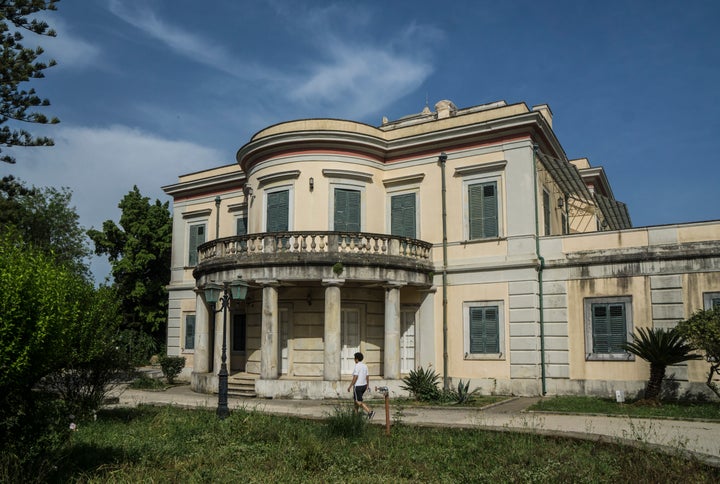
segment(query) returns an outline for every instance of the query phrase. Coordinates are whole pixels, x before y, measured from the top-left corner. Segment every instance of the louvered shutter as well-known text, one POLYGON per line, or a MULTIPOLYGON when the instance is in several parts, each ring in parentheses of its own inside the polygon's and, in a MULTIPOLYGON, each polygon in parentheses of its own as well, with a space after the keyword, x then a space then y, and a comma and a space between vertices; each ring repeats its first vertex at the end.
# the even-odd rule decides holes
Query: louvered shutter
POLYGON ((473 354, 499 353, 499 319, 498 308, 495 306, 487 307, 474 307, 469 309, 469 351, 473 354))
POLYGON ((496 183, 488 183, 483 186, 483 233, 484 237, 498 237, 498 217, 497 196, 496 183))
POLYGON ((498 237, 498 210, 497 187, 495 182, 471 185, 468 188, 469 239, 474 239, 494 237, 498 237))
POLYGON ((361 210, 360 205, 361 195, 359 191, 342 189, 335 189, 334 198, 334 231, 356 232, 360 232, 360 220, 361 210))
POLYGON ((205 224, 199 224, 197 225, 191 225, 189 229, 188 265, 193 266, 197 265, 198 259, 197 247, 205 242, 205 224))
POLYGON ((627 326, 625 314, 625 303, 611 303, 607 304, 592 304, 593 346, 593 353, 620 353, 624 352, 622 345, 627 342, 627 326))
POLYGON ((712 298, 711 301, 711 308, 715 308, 720 307, 720 298, 712 298))
POLYGON ((398 195, 391 197, 391 235, 414 238, 416 237, 416 197, 414 193, 398 195))
POLYGON ((621 303, 616 304, 610 304, 608 312, 609 314, 609 325, 610 329, 609 352, 614 353, 623 353, 622 345, 627 342, 627 338, 625 314, 625 306, 621 303))
POLYGON ((547 191, 543 190, 543 207, 544 229, 544 235, 551 235, 551 217, 550 196, 547 191))
POLYGON ((593 342, 593 353, 609 353, 609 336, 610 330, 608 309, 606 304, 592 304, 592 320, 593 342))
POLYGON ((289 230, 289 190, 284 190, 282 191, 272 192, 267 194, 267 215, 266 232, 284 232, 289 230))

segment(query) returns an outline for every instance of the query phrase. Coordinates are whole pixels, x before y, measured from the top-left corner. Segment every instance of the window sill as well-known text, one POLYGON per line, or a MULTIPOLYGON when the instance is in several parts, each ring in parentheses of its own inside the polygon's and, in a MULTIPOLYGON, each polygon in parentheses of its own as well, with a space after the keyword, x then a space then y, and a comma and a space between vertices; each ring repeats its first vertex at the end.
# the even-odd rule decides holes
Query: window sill
POLYGON ((504 353, 490 353, 486 354, 464 354, 464 360, 468 361, 479 360, 492 360, 505 361, 504 353))
POLYGON ((623 353, 593 354, 586 354, 586 361, 621 361, 619 362, 628 361, 635 361, 635 356, 629 353, 623 353))
POLYGON ((194 354, 194 349, 182 349, 181 352, 181 354, 194 354))

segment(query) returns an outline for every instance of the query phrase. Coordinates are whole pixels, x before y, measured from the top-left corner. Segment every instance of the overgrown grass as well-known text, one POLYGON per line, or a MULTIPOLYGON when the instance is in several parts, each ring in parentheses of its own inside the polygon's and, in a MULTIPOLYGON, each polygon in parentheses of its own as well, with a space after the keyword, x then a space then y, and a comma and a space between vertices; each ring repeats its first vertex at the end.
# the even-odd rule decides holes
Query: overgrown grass
POLYGON ((576 413, 605 414, 612 415, 626 415, 631 417, 693 419, 720 420, 720 402, 664 402, 659 406, 650 406, 640 402, 627 402, 622 405, 611 399, 575 396, 559 396, 541 400, 529 408, 531 410, 576 413))
MULTIPOLYGON (((412 398, 405 398, 401 397, 395 398, 391 398, 391 403, 402 405, 406 407, 412 407, 416 406, 423 407, 429 406, 450 407, 462 407, 481 408, 502 401, 507 400, 512 397, 502 396, 486 396, 474 395, 469 399, 462 403, 458 403, 456 400, 438 401, 429 401, 419 400, 412 398)), ((380 403, 373 403, 373 405, 383 404, 381 399, 380 403)))
POLYGON ((328 432, 327 423, 235 410, 225 421, 218 420, 213 410, 188 410, 170 407, 141 407, 136 409, 115 409, 100 412, 97 421, 83 425, 73 435, 72 441, 53 479, 65 482, 394 482, 720 482, 720 470, 708 467, 698 462, 636 448, 520 433, 493 432, 476 429, 438 429, 398 426, 388 438, 380 426, 367 425, 361 437, 345 438, 328 432))

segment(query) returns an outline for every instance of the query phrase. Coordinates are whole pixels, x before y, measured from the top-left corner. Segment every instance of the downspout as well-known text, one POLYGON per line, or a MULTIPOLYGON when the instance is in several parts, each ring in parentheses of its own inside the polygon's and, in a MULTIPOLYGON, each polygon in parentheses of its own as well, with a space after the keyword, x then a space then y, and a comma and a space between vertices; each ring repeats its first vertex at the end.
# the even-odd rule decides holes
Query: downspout
POLYGON ((541 394, 546 396, 546 380, 545 357, 544 324, 543 284, 543 272, 545 265, 545 259, 541 256, 540 249, 539 215, 538 192, 537 167, 537 153, 539 148, 537 144, 533 144, 533 170, 535 210, 535 231, 536 253, 539 263, 537 269, 538 276, 539 308, 540 342, 541 372, 541 394))
POLYGON ((443 252, 442 281, 443 290, 442 313, 443 335, 443 387, 445 391, 449 390, 448 369, 448 364, 447 335, 448 331, 447 316, 447 307, 448 303, 447 292, 447 225, 446 196, 446 189, 445 164, 447 160, 447 154, 443 152, 438 157, 441 169, 441 188, 442 210, 442 234, 443 238, 442 242, 443 252))

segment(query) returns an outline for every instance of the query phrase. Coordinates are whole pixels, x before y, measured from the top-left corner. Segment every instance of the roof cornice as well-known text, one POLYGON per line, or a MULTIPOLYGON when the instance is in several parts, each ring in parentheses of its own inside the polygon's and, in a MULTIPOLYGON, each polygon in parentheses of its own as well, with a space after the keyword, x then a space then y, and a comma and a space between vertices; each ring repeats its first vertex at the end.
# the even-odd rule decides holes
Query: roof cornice
POLYGON ((164 192, 176 199, 181 197, 194 196, 202 194, 230 189, 239 189, 246 183, 246 174, 238 170, 237 172, 217 175, 205 178, 178 183, 161 187, 164 192))

